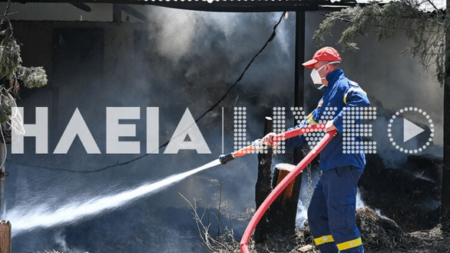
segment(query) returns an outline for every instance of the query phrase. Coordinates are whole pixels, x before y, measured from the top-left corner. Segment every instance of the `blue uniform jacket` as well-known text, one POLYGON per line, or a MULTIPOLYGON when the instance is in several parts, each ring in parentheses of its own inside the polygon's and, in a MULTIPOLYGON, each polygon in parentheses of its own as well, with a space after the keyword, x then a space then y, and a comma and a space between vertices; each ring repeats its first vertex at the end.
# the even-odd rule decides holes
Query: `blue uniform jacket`
MULTIPOLYGON (((337 69, 327 75, 328 86, 323 86, 323 96, 320 101, 318 107, 310 114, 298 125, 293 128, 297 128, 318 123, 325 123, 329 120, 323 120, 322 115, 331 113, 328 109, 335 108, 333 123, 337 129, 338 133, 323 150, 320 155, 320 162, 319 169, 324 171, 338 167, 351 165, 360 168, 364 168, 366 163, 365 155, 363 151, 351 154, 343 154, 343 116, 348 114, 350 107, 367 107, 370 103, 365 92, 360 88, 358 84, 345 77, 343 70, 337 69)), ((304 146, 307 142, 304 135, 285 140, 286 148, 290 148, 304 146)), ((351 144, 358 146, 361 150, 361 145, 362 137, 350 137, 355 141, 351 144)), ((351 120, 351 124, 362 124, 360 119, 351 120)))

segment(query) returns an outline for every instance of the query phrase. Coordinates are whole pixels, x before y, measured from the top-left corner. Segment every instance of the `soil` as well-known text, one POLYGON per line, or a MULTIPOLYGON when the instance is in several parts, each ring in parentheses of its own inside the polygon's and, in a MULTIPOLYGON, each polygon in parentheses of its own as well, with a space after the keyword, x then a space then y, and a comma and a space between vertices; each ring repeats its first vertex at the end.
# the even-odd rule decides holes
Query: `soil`
MULTIPOLYGON (((362 239, 366 253, 450 253, 450 233, 443 233, 439 224, 431 229, 406 233, 392 220, 379 214, 375 211, 367 207, 357 210, 357 223, 360 230, 362 239)), ((294 253, 321 253, 314 245, 312 237, 307 223, 305 223, 305 227, 303 231, 297 231, 296 236, 290 240, 286 240, 286 238, 271 238, 264 244, 254 244, 253 240, 249 245, 250 252, 265 253, 285 252, 294 253)), ((237 250, 231 252, 241 252, 237 250)))
MULTIPOLYGON (((405 233, 402 237, 401 241, 397 242, 393 245, 384 245, 380 243, 378 244, 373 242, 367 243, 363 240, 366 253, 441 253, 446 253, 450 252, 449 242, 450 244, 450 234, 442 234, 440 227, 437 227, 430 230, 405 233)), ((298 244, 296 248, 289 252, 296 253, 319 253, 320 251, 314 247, 312 243, 307 243, 303 242, 298 244)), ((304 234, 299 232, 298 237, 299 243, 304 239, 304 234)))
MULTIPOLYGON (((402 253, 406 252, 411 253, 450 253, 450 233, 444 233, 439 224, 432 229, 405 233, 398 226, 394 221, 386 217, 380 215, 372 209, 367 208, 357 210, 357 224, 360 229, 362 239, 366 253, 402 253)), ((297 246, 290 252, 313 253, 321 252, 313 246, 312 239, 307 223, 304 231, 297 231, 297 246)))

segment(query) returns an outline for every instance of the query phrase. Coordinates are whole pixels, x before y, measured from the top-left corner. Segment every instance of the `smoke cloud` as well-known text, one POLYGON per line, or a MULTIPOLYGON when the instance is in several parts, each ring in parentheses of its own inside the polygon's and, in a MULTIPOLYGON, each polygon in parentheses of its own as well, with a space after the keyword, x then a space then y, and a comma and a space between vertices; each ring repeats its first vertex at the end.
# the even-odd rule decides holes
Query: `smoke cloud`
MULTIPOLYGON (((170 139, 187 107, 196 119, 221 98, 239 76, 247 64, 271 35, 273 27, 282 13, 214 13, 187 11, 148 6, 149 23, 145 24, 96 24, 73 23, 63 24, 33 23, 36 27, 17 24, 14 32, 28 34, 21 39, 25 46, 42 37, 49 43, 38 46, 57 60, 48 59, 52 72, 49 76, 51 83, 48 87, 24 94, 18 104, 25 108, 25 124, 34 124, 34 107, 49 106, 50 150, 53 151, 74 111, 78 107, 103 155, 87 155, 79 140, 75 140, 67 155, 34 155, 34 140, 26 140, 25 155, 8 155, 7 170, 11 172, 7 180, 7 214, 19 209, 28 210, 39 204, 58 207, 81 200, 88 201, 99 197, 102 193, 121 192, 149 182, 187 171, 217 158, 222 152, 222 143, 225 153, 233 152, 233 107, 247 107, 247 140, 252 141, 263 136, 264 116, 271 116, 273 107, 287 107, 286 128, 292 126, 294 121, 289 109, 294 104, 295 46, 295 14, 293 13, 279 25, 276 37, 253 63, 242 80, 217 107, 197 123, 212 153, 207 155, 200 155, 188 149, 175 155, 163 155, 164 149, 128 164, 89 174, 60 172, 41 168, 46 167, 76 170, 92 170, 134 159, 137 155, 105 155, 106 107, 140 107, 140 119, 124 120, 120 124, 131 124, 136 126, 136 137, 123 137, 120 141, 139 141, 143 155, 146 147, 146 122, 145 107, 159 107, 159 146, 170 139), (224 144, 222 141, 222 115, 224 119, 224 144)), ((249 217, 254 209, 254 187, 257 175, 257 158, 251 155, 235 160, 224 166, 205 171, 153 196, 142 199, 114 212, 104 213, 73 224, 33 230, 15 237, 14 246, 18 251, 43 250, 50 245, 71 249, 83 249, 95 252, 102 248, 110 252, 123 252, 127 246, 130 252, 140 252, 149 246, 161 253, 165 250, 202 252, 195 225, 185 200, 178 196, 180 192, 190 198, 203 198, 202 207, 210 211, 212 218, 221 209, 224 225, 236 229, 236 236, 240 235, 245 225, 241 220, 249 217), (65 229, 55 238, 53 229, 65 229), (47 240, 39 242, 27 239, 41 237, 47 240)), ((401 38, 391 43, 376 44, 372 36, 360 39, 361 52, 342 52, 342 67, 350 79, 357 81, 369 95, 373 106, 380 108, 377 120, 373 121, 374 128, 381 131, 373 137, 379 144, 384 162, 395 161, 404 157, 394 152, 383 130, 393 112, 406 106, 417 106, 428 112, 435 123, 436 132, 433 147, 426 151, 441 158, 442 118, 441 93, 434 79, 421 71, 417 61, 401 54, 405 40, 401 38)), ((323 17, 316 13, 307 13, 306 42, 305 58, 309 59, 317 49, 310 38, 323 17)), ((305 112, 309 113, 316 106, 321 94, 312 83, 306 70, 305 79, 305 112)), ((334 47, 338 31, 326 43, 334 47)), ((302 189, 302 200, 306 199, 308 189, 302 189)), ((283 162, 291 162, 289 153, 283 162)))
MULTIPOLYGON (((136 137, 125 137, 120 141, 140 141, 141 154, 145 154, 146 134, 145 106, 159 107, 159 145, 170 139, 187 107, 196 119, 218 100, 240 75, 246 65, 271 35, 273 27, 282 13, 207 13, 151 7, 148 13, 150 21, 142 26, 100 24, 98 29, 73 29, 74 24, 58 26, 50 36, 55 36, 55 67, 49 87, 24 95, 18 106, 24 106, 25 124, 34 124, 34 106, 49 107, 49 155, 34 155, 34 141, 30 138, 25 139, 25 155, 9 155, 11 176, 7 180, 9 190, 7 215, 13 224, 21 224, 15 218, 18 210, 44 214, 72 205, 68 210, 76 210, 109 193, 118 193, 149 182, 187 171, 217 158, 222 152, 221 119, 223 106, 225 125, 224 152, 233 152, 233 106, 246 106, 248 111, 248 141, 262 137, 264 116, 270 116, 273 106, 291 106, 293 99, 289 95, 294 85, 293 62, 293 17, 283 20, 277 30, 277 36, 254 62, 242 80, 220 105, 197 124, 213 154, 200 155, 193 151, 182 151, 175 155, 165 155, 163 147, 158 154, 150 155, 129 164, 90 174, 59 172, 41 168, 46 167, 84 171, 96 169, 136 158, 136 155, 107 155, 105 141, 106 107, 140 107, 140 119, 120 122, 136 126, 136 137), (78 139, 74 141, 67 155, 51 155, 76 107, 80 112, 103 155, 88 155, 78 139)), ((83 249, 94 252, 101 248, 114 252, 122 252, 123 247, 135 242, 137 248, 133 252, 140 252, 149 243, 153 243, 152 249, 180 251, 193 248, 191 252, 203 252, 198 244, 196 227, 186 203, 179 195, 180 191, 189 198, 202 198, 201 207, 207 209, 211 216, 211 223, 221 208, 222 227, 235 228, 237 237, 243 230, 242 217, 248 218, 254 208, 254 187, 257 163, 254 156, 247 156, 223 167, 202 172, 203 180, 196 177, 189 178, 161 192, 111 212, 102 213, 83 219, 55 224, 34 216, 37 222, 48 224, 52 227, 27 230, 14 236, 14 247, 21 252, 28 249, 41 250, 49 247, 72 250, 83 249), (147 217, 150 211, 152 216, 165 214, 161 223, 147 217), (162 239, 165 234, 172 239, 175 234, 190 240, 162 239), (135 223, 150 227, 134 232, 135 223), (44 241, 29 240, 40 235, 48 239, 44 241), (107 231, 122 231, 120 238, 107 231), (121 240, 127 236, 131 238, 129 243, 121 240), (53 229, 64 232, 54 234, 53 229), (101 245, 92 240, 102 241, 101 245)), ((27 29, 16 26, 15 31, 27 29)))

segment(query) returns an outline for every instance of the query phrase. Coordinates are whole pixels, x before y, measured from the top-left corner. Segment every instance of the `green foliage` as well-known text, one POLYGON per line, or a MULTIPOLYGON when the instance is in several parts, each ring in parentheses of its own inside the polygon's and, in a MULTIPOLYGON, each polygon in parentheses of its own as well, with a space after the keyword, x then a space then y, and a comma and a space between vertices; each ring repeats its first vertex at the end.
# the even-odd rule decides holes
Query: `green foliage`
POLYGON ((21 66, 22 60, 20 54, 20 46, 12 35, 12 29, 10 25, 6 29, 0 32, 0 36, 4 36, 3 37, 0 43, 0 77, 5 77, 11 84, 17 83, 18 80, 22 81, 25 87, 29 88, 40 87, 47 85, 47 76, 45 70, 41 67, 25 67, 21 66))
POLYGON ((17 68, 17 78, 22 81, 24 86, 28 88, 32 88, 45 86, 47 83, 47 76, 45 70, 41 67, 26 67, 20 66, 18 67, 17 68))
MULTIPOLYGON (((5 22, 7 26, 4 30, 0 31, 0 36, 1 40, 0 45, 0 77, 4 83, 0 83, 0 89, 2 93, 7 95, 6 97, 13 99, 9 94, 10 92, 17 93, 19 88, 19 83, 22 83, 25 87, 30 88, 41 87, 46 85, 48 80, 45 70, 41 67, 25 67, 21 66, 22 60, 20 54, 20 47, 13 35, 13 31, 11 23, 7 19, 5 15, 0 23, 0 28, 5 22), (4 86, 10 86, 9 88, 4 86)), ((10 120, 12 108, 11 108, 12 104, 4 101, 0 105, 0 123, 5 123, 10 120)))
POLYGON ((11 109, 10 105, 6 103, 2 103, 1 105, 0 103, 0 123, 3 123, 1 124, 8 122, 10 118, 12 109, 11 109))
POLYGON ((322 44, 326 35, 330 34, 331 29, 335 26, 336 22, 343 21, 348 25, 342 33, 338 43, 342 46, 344 50, 358 50, 355 40, 358 36, 367 35, 372 29, 377 28, 377 36, 379 41, 385 40, 391 38, 400 31, 403 31, 411 43, 407 49, 413 56, 418 58, 423 66, 427 69, 432 65, 436 65, 436 76, 439 82, 443 85, 445 70, 444 66, 445 60, 445 29, 447 21, 442 11, 437 10, 433 13, 424 12, 418 7, 425 2, 418 2, 415 0, 402 0, 390 2, 382 6, 375 3, 364 6, 357 6, 328 14, 326 18, 320 25, 313 38, 317 45, 322 44))
POLYGON ((15 72, 16 68, 21 64, 22 60, 20 56, 20 47, 14 38, 10 34, 9 28, 8 28, 0 32, 0 34, 4 36, 0 44, 0 77, 5 77, 8 79, 13 79, 15 72))

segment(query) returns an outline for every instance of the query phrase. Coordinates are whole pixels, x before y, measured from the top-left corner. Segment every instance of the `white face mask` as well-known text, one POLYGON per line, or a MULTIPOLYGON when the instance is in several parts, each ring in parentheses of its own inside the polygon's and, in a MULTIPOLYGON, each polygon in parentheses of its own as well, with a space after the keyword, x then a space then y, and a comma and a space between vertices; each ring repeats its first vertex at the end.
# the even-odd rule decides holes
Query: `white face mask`
POLYGON ((322 79, 323 79, 325 78, 321 78, 320 73, 319 75, 319 71, 326 65, 322 66, 319 70, 313 69, 310 75, 314 84, 322 84, 322 79))
MULTIPOLYGON (((317 70, 313 69, 310 75, 314 84, 322 84, 322 79, 326 79, 324 78, 326 77, 322 78, 319 73, 319 72, 322 68, 326 66, 328 64, 323 65, 319 70, 317 70)), ((339 61, 337 61, 328 63, 329 64, 333 64, 340 63, 339 61)))

